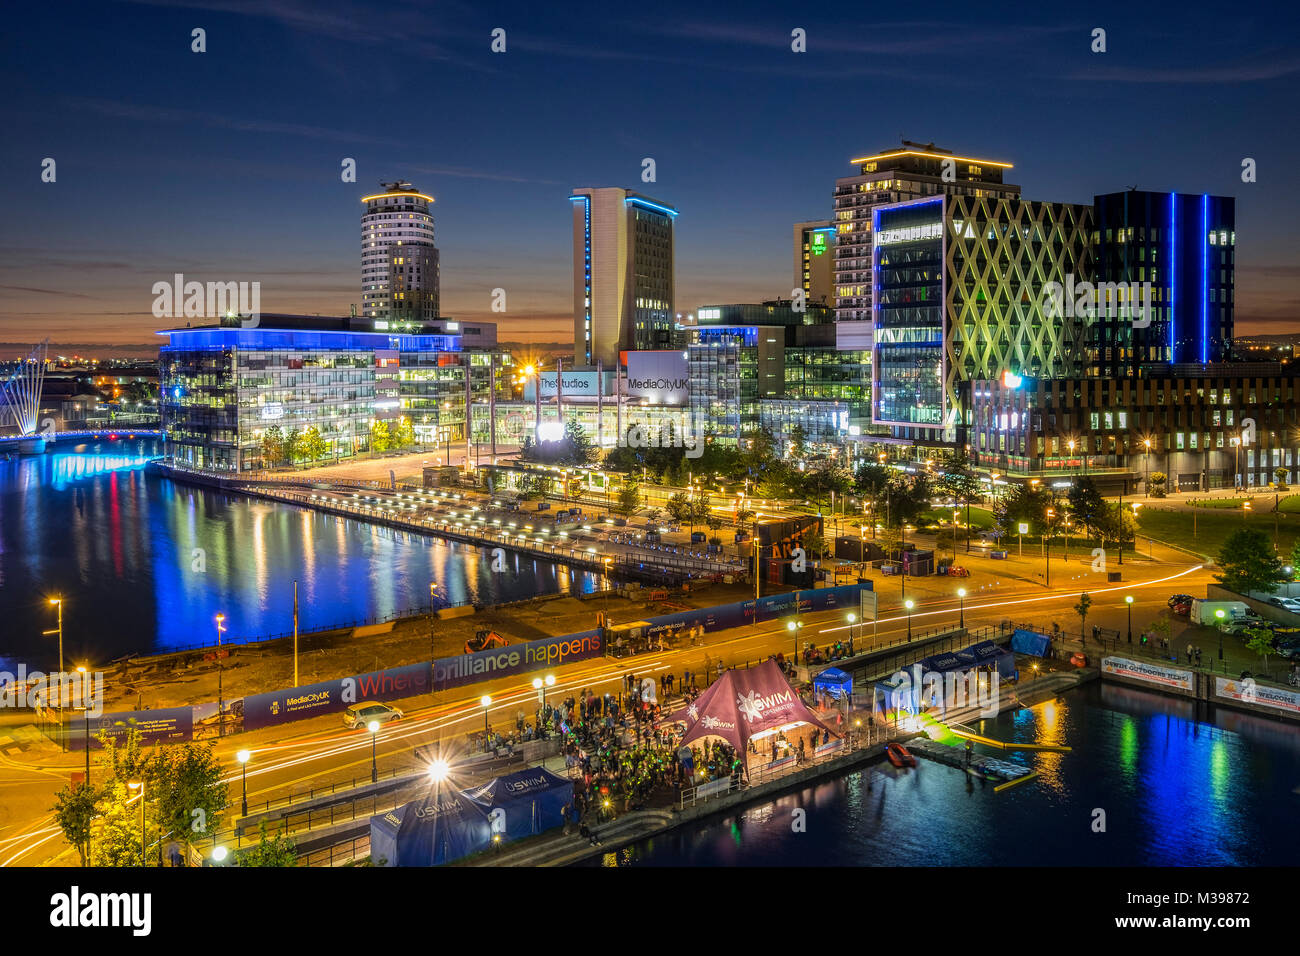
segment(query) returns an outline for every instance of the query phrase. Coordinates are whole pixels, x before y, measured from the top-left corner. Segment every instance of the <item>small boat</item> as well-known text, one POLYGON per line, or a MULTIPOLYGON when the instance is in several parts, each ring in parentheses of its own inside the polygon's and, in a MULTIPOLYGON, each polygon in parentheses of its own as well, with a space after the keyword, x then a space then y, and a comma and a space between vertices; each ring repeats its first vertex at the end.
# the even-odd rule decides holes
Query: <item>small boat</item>
POLYGON ((899 744, 891 743, 886 748, 886 755, 892 765, 899 768, 906 767, 917 767, 916 759, 906 748, 899 744))

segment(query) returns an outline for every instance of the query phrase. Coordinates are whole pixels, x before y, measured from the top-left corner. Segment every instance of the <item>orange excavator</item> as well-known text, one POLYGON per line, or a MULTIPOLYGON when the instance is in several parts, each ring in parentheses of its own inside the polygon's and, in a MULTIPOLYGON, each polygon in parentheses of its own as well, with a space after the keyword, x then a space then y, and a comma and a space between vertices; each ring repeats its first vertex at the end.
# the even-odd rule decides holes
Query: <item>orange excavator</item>
POLYGON ((505 647, 509 645, 509 641, 496 632, 489 629, 479 629, 474 637, 465 643, 464 653, 473 653, 484 650, 505 647))

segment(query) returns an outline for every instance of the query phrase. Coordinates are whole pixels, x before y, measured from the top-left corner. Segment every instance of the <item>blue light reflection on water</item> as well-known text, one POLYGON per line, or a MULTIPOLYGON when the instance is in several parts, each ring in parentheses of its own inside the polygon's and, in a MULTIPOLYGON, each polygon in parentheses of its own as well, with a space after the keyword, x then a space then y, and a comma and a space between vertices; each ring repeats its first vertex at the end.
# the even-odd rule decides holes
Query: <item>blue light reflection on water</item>
POLYGON ((150 441, 118 441, 58 448, 54 453, 0 461, 0 664, 48 668, 57 663, 57 648, 41 631, 55 626, 47 597, 65 595, 65 658, 71 662, 215 642, 215 613, 226 614, 226 640, 243 640, 292 631, 293 581, 299 582, 300 626, 303 630, 374 619, 428 606, 430 581, 438 581, 440 602, 496 602, 573 589, 590 592, 599 584, 596 576, 507 552, 507 571, 494 573, 488 551, 311 511, 174 483, 147 472, 143 466, 156 452, 150 441))
POLYGON ((958 769, 923 760, 918 771, 896 771, 885 763, 781 798, 726 819, 668 834, 594 861, 592 865, 711 866, 817 865, 1017 865, 1124 866, 1293 865, 1300 854, 1300 834, 1293 823, 1300 801, 1300 732, 1295 725, 1222 709, 1196 720, 1191 703, 1150 692, 1094 683, 1031 710, 982 722, 982 730, 994 739, 1066 744, 1071 752, 998 754, 1040 771, 1038 779, 998 793, 958 769), (792 832, 793 810, 806 809, 806 833, 792 832), (1095 810, 1105 810, 1106 832, 1094 832, 1095 810))

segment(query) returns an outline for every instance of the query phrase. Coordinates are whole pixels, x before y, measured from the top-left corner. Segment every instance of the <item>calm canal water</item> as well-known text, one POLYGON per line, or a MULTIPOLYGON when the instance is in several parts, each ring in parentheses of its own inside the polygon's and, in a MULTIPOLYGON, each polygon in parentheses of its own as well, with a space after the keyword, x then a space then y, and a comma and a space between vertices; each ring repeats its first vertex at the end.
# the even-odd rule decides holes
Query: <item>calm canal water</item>
POLYGON ((754 807, 732 817, 646 841, 595 861, 591 865, 693 866, 1106 865, 1126 866, 1293 865, 1300 856, 1300 833, 1295 824, 1300 796, 1300 731, 1293 725, 1224 710, 1196 719, 1191 704, 1166 696, 1093 682, 1050 703, 983 722, 984 733, 999 740, 1069 744, 1071 753, 1020 753, 1014 759, 1041 771, 1038 779, 998 793, 961 771, 921 759, 917 770, 897 771, 885 763, 754 807), (792 833, 792 810, 806 809, 806 833, 792 833), (1094 808, 1106 811, 1106 833, 1092 832, 1094 808))
POLYGON ((438 581, 440 602, 497 602, 574 589, 589 591, 598 586, 594 575, 510 554, 507 572, 493 573, 485 550, 334 517, 304 509, 187 486, 147 473, 144 464, 158 453, 154 442, 112 442, 82 445, 61 444, 46 455, 0 461, 0 668, 12 671, 18 662, 46 670, 57 666, 57 638, 40 633, 57 625, 49 596, 64 595, 65 662, 103 662, 128 654, 215 643, 215 614, 226 614, 226 641, 242 641, 292 631, 293 581, 298 580, 301 631, 373 619, 428 606, 430 580, 438 581))

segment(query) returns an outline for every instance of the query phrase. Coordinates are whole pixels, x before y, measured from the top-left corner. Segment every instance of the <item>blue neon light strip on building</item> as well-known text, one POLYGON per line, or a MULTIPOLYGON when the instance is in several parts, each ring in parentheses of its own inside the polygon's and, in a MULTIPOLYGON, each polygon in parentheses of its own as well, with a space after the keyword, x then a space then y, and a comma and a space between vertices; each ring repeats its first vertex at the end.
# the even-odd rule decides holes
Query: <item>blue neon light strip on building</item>
POLYGON ((1203 275, 1201 314, 1201 363, 1208 363, 1208 302, 1209 280, 1208 253, 1208 194, 1202 194, 1202 213, 1203 225, 1201 235, 1203 275))
POLYGON ((169 336, 169 341, 163 350, 240 349, 350 350, 357 351, 393 349, 409 352, 456 352, 461 350, 461 337, 449 335, 392 335, 382 332, 366 332, 248 328, 217 328, 206 329, 167 330, 160 333, 169 336))
POLYGON ((1176 361, 1176 322, 1175 317, 1176 295, 1176 203, 1177 193, 1170 193, 1169 258, 1169 272, 1170 284, 1169 307, 1169 335, 1170 361, 1176 361))
POLYGON ((659 212, 668 216, 673 219, 679 214, 678 211, 669 207, 654 203, 639 197, 627 197, 624 203, 638 205, 651 210, 659 212))

